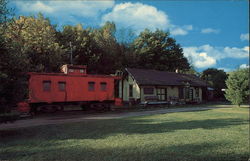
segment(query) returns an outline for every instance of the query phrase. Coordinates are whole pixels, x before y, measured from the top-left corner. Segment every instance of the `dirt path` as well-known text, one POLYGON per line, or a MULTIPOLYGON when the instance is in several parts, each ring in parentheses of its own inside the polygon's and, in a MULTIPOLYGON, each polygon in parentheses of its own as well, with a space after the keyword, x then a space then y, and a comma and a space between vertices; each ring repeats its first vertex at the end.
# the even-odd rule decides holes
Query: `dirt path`
POLYGON ((93 120, 112 119, 116 119, 129 117, 138 116, 152 115, 157 114, 161 114, 179 112, 199 111, 204 110, 215 109, 212 107, 196 107, 192 108, 182 108, 164 109, 160 109, 147 111, 131 112, 111 113, 87 114, 83 113, 79 114, 74 114, 66 115, 68 114, 62 115, 57 115, 53 116, 53 115, 49 116, 33 118, 34 119, 29 119, 19 120, 13 123, 1 124, 0 125, 0 130, 4 130, 11 129, 29 127, 44 125, 57 124, 69 123, 76 122, 80 122, 88 120, 93 120))

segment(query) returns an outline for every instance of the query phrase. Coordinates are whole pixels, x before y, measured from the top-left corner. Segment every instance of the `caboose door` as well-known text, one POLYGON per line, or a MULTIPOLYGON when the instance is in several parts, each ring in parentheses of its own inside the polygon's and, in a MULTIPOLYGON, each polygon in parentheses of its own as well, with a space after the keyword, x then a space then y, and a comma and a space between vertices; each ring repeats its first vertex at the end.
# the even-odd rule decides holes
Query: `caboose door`
POLYGON ((63 100, 63 102, 66 102, 67 101, 67 97, 66 82, 64 81, 60 81, 59 83, 58 81, 58 86, 60 93, 60 95, 63 100))

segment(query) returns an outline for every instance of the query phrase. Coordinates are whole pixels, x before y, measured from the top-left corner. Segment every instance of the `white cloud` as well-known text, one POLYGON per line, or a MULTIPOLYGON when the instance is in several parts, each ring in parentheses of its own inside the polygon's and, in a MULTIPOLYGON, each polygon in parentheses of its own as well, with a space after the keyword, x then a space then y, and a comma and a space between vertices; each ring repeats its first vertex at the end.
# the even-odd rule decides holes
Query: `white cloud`
POLYGON ((226 58, 248 58, 249 56, 249 47, 247 46, 242 48, 230 47, 214 47, 207 44, 208 45, 205 45, 197 47, 183 47, 184 55, 187 57, 191 57, 192 62, 194 65, 195 66, 199 68, 210 67, 216 65, 216 62, 219 60, 226 58))
POLYGON ((249 65, 245 64, 241 64, 239 68, 249 68, 249 65))
POLYGON ((217 34, 221 31, 220 30, 211 28, 204 28, 206 29, 202 29, 201 32, 201 33, 206 34, 214 33, 217 34))
POLYGON ((187 57, 191 58, 192 62, 195 67, 202 68, 208 67, 212 66, 216 64, 216 59, 212 58, 214 57, 208 56, 208 54, 207 53, 203 51, 204 52, 199 52, 198 48, 196 47, 186 47, 182 48, 184 49, 184 55, 187 57))
POLYGON ((89 17, 91 18, 96 17, 108 9, 113 7, 115 3, 113 0, 104 1, 100 1, 78 0, 72 1, 58 0, 56 1, 14 1, 15 5, 19 9, 24 13, 36 13, 41 12, 54 18, 58 20, 69 22, 73 20, 77 17, 89 17))
POLYGON ((185 35, 189 32, 188 31, 192 30, 192 26, 191 25, 181 26, 174 25, 171 23, 169 18, 167 14, 153 6, 140 3, 136 3, 126 2, 127 3, 123 3, 115 5, 112 11, 106 14, 102 17, 102 24, 107 21, 112 21, 116 23, 119 26, 123 28, 132 28, 138 33, 142 31, 146 28, 153 30, 157 29, 170 30, 170 33, 174 35, 185 35))
POLYGON ((55 11, 54 8, 51 7, 43 2, 39 1, 16 1, 16 3, 17 7, 21 9, 22 12, 40 12, 51 13, 55 11))
POLYGON ((247 40, 245 41, 249 41, 249 33, 245 33, 247 34, 241 34, 240 37, 241 40, 243 41, 247 40))
POLYGON ((179 27, 174 27, 170 28, 170 31, 172 35, 185 35, 189 33, 187 32, 193 29, 193 26, 191 25, 185 25, 187 26, 179 27))
POLYGON ((129 2, 117 4, 116 5, 114 0, 79 0, 71 1, 59 0, 49 1, 35 0, 33 1, 12 1, 16 6, 22 13, 35 14, 41 11, 47 17, 53 18, 56 22, 60 25, 71 23, 81 23, 78 18, 89 18, 87 23, 99 24, 103 24, 107 21, 114 21, 117 25, 117 27, 126 28, 132 28, 138 34, 146 28, 151 30, 160 29, 165 30, 169 30, 172 35, 185 35, 194 28, 192 25, 179 26, 171 23, 169 18, 167 14, 163 11, 159 10, 154 6, 148 5, 141 3, 133 3, 129 2), (110 12, 107 12, 109 8, 110 12))
POLYGON ((225 55, 220 55, 220 57, 225 58, 225 57, 238 58, 244 58, 249 57, 249 47, 247 46, 243 48, 238 48, 234 47, 230 48, 231 47, 225 47, 223 50, 223 51, 225 55))
POLYGON ((199 68, 201 68, 211 66, 216 64, 216 60, 213 58, 207 55, 207 53, 199 53, 198 58, 194 63, 195 66, 199 68))
POLYGON ((145 29, 146 28, 153 30, 157 28, 165 28, 165 27, 170 25, 170 23, 167 15, 163 12, 156 9, 155 7, 147 5, 140 3, 133 3, 127 2, 129 3, 124 3, 116 5, 113 9, 112 12, 108 13, 102 17, 102 22, 109 21, 113 21, 119 25, 123 26, 124 27, 131 27, 137 30, 137 31, 141 31, 145 29))

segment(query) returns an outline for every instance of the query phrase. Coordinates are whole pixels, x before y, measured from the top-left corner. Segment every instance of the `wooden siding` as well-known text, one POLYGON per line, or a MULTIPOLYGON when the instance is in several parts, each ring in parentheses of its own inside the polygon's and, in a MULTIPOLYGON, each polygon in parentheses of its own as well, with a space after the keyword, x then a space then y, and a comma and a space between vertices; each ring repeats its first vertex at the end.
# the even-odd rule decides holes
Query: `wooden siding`
MULTIPOLYGON (((130 97, 129 96, 129 85, 132 85, 133 87, 133 95, 132 99, 133 97, 136 101, 136 99, 140 99, 140 88, 134 79, 130 76, 128 76, 128 79, 123 79, 123 101, 129 101, 130 97)), ((122 89, 121 87, 120 89, 122 89)), ((122 87, 122 84, 121 85, 122 87)))
MULTIPOLYGON (((134 80, 129 74, 127 79, 122 79, 123 83, 122 83, 120 83, 120 91, 122 91, 123 93, 123 101, 129 101, 131 98, 130 96, 129 98, 129 85, 133 85, 133 96, 132 98, 135 99, 135 100, 140 99, 142 103, 143 102, 145 101, 145 97, 148 96, 157 96, 157 88, 166 88, 167 90, 167 101, 169 101, 174 98, 179 98, 179 86, 144 86, 139 86, 135 80, 134 80), (144 88, 153 88, 153 94, 144 94, 144 88), (122 84, 123 84, 123 88, 122 88, 122 84), (121 90, 123 89, 123 91, 121 90)), ((202 100, 202 89, 199 87, 189 87, 189 90, 193 89, 193 99, 199 99, 201 102, 202 100), (199 88, 199 95, 200 96, 196 97, 195 89, 198 88, 199 88)), ((184 99, 182 99, 180 100, 186 101, 190 101, 191 95, 189 99, 185 98, 185 91, 184 93, 184 99)), ((190 91, 189 92, 190 94, 190 91)))

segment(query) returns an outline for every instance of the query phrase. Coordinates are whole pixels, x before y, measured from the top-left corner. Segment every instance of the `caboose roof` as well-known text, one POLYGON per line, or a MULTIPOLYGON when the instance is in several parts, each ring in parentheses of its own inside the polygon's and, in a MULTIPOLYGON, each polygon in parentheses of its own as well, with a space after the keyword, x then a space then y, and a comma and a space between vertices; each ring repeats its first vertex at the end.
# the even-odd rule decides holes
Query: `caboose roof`
POLYGON ((70 75, 62 73, 47 73, 41 72, 43 73, 33 72, 29 72, 28 75, 40 75, 55 76, 60 76, 75 77, 89 77, 104 78, 109 78, 122 79, 118 76, 106 75, 96 75, 92 74, 82 75, 70 75))

